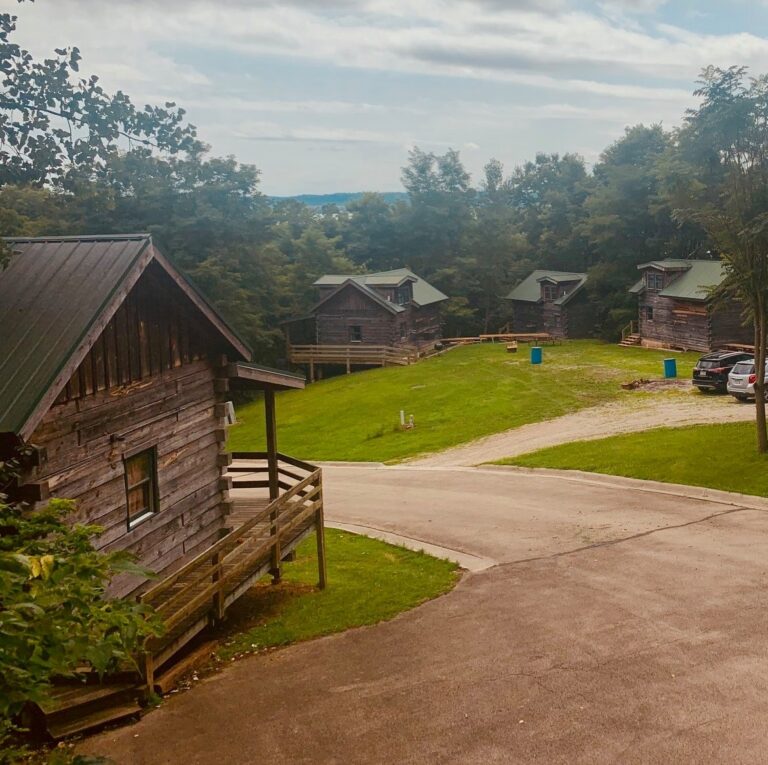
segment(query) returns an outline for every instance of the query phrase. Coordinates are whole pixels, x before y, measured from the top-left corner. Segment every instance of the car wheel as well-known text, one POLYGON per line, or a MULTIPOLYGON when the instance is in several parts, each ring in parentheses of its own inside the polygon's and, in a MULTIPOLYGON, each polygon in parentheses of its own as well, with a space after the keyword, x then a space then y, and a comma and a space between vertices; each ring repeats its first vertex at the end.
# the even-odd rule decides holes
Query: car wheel
POLYGON ((703 387, 699 387, 697 386, 700 393, 704 394, 708 394, 711 390, 710 388, 703 387))

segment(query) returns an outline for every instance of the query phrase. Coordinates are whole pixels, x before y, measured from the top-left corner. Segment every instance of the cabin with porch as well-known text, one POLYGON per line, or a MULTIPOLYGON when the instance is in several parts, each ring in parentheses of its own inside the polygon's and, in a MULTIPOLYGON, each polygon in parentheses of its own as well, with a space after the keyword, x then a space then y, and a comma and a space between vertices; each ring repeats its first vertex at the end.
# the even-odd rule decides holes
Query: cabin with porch
POLYGON ((320 297, 308 315, 285 323, 289 362, 296 364, 307 364, 313 380, 316 365, 344 365, 349 372, 353 366, 405 364, 417 358, 419 349, 430 347, 440 338, 442 327, 441 305, 448 297, 429 283, 406 268, 361 275, 324 275, 314 283, 320 297))
POLYGON ((323 514, 320 470, 277 452, 275 391, 304 387, 304 377, 252 364, 248 346, 154 244, 149 235, 9 239, 10 259, 0 278, 0 459, 8 459, 27 446, 23 476, 11 495, 30 503, 32 511, 52 497, 71 499, 77 504, 71 521, 101 526, 95 545, 100 550, 127 550, 159 578, 151 580, 125 575, 111 582, 112 597, 135 597, 155 608, 165 623, 165 634, 149 643, 141 659, 142 675, 120 682, 113 698, 96 678, 86 701, 69 687, 66 704, 42 711, 44 725, 55 738, 113 720, 137 709, 136 689, 163 688, 163 673, 171 669, 178 654, 198 633, 224 617, 227 607, 266 573, 278 580, 283 560, 302 538, 317 528, 321 586, 324 582, 323 514), (265 402, 267 445, 263 451, 237 455, 234 465, 226 449, 226 417, 232 388, 257 388, 265 402), (233 482, 242 489, 243 500, 232 497, 233 482))
POLYGON ((544 333, 559 339, 587 337, 594 332, 594 319, 584 287, 587 281, 587 274, 582 273, 541 270, 535 270, 511 291, 505 298, 511 303, 512 318, 510 323, 513 333, 544 333))
POLYGON ((747 344, 753 342, 752 332, 744 322, 742 305, 735 301, 716 300, 712 292, 725 280, 725 271, 720 260, 661 259, 638 265, 641 277, 629 291, 638 297, 638 321, 625 336, 622 343, 654 347, 702 351, 714 350, 729 344, 747 344))

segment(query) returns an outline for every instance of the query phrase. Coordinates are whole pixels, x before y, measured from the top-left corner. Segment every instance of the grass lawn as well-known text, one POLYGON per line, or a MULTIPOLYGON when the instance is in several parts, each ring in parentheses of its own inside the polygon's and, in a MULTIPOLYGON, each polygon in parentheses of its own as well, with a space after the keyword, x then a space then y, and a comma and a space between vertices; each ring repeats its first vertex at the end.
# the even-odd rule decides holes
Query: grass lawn
MULTIPOLYGON (((639 378, 661 378, 663 358, 673 356, 677 359, 679 375, 688 377, 699 354, 621 347, 594 341, 570 341, 558 346, 544 348, 544 365, 531 366, 526 345, 515 354, 507 354, 504 344, 488 344, 463 347, 408 367, 379 368, 320 381, 301 391, 290 391, 277 396, 278 436, 279 450, 300 458, 324 460, 394 461, 425 452, 436 451, 503 430, 554 417, 621 396, 646 395, 622 391, 619 384, 639 378), (415 416, 415 429, 399 431, 399 410, 415 416)), ((230 430, 230 447, 236 450, 260 450, 264 448, 264 418, 261 400, 237 409, 239 423, 230 430)))
POLYGON ((755 448, 755 425, 749 422, 663 428, 591 441, 582 441, 545 449, 505 460, 500 464, 580 470, 713 488, 768 497, 768 456, 757 454, 755 448))
POLYGON ((377 623, 449 591, 459 579, 459 568, 455 563, 338 530, 326 529, 328 585, 324 591, 317 590, 317 566, 314 534, 297 547, 297 561, 285 564, 282 584, 275 586, 266 581, 257 585, 229 610, 227 623, 228 636, 219 650, 219 657, 225 660, 235 655, 287 644, 337 632, 353 627, 377 623))

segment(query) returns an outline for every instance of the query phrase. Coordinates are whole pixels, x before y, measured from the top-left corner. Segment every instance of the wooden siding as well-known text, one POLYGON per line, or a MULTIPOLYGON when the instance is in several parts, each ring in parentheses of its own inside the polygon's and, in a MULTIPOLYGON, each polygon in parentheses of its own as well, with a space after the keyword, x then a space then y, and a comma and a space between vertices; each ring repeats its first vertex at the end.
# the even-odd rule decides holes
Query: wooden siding
MULTIPOLYGON (((404 306, 404 310, 395 314, 352 286, 340 291, 318 308, 315 315, 316 325, 316 344, 321 345, 348 345, 350 341, 350 326, 360 326, 362 333, 361 344, 372 345, 395 346, 439 338, 441 328, 441 313, 439 305, 431 305, 421 308, 411 304, 404 306)), ((386 298, 385 290, 379 290, 380 294, 386 298)), ((395 290, 390 290, 392 298, 395 290)))
POLYGON ((585 293, 576 296, 566 305, 556 305, 552 302, 534 303, 526 301, 512 301, 512 328, 515 333, 544 332, 561 339, 587 337, 593 331, 593 316, 585 293))
POLYGON ((715 309, 709 304, 699 301, 688 301, 662 296, 658 292, 646 290, 641 297, 639 305, 639 332, 642 342, 647 344, 702 351, 713 350, 728 342, 752 342, 751 331, 742 325, 739 306, 734 304, 715 309), (648 319, 648 308, 652 308, 653 318, 648 319))
MULTIPOLYGON (((42 461, 25 480, 47 483, 50 496, 76 500, 77 508, 71 521, 99 525, 104 528, 95 545, 102 550, 125 549, 136 554, 141 564, 160 574, 169 570, 184 557, 194 555, 219 538, 225 522, 228 495, 222 478, 225 431, 222 407, 216 404, 223 371, 218 367, 209 331, 162 280, 162 275, 146 271, 28 441, 41 449, 42 461), (124 457, 148 448, 156 449, 158 511, 146 520, 128 529, 124 457)), ((140 584, 135 578, 122 577, 113 582, 113 594, 124 595, 140 584)))

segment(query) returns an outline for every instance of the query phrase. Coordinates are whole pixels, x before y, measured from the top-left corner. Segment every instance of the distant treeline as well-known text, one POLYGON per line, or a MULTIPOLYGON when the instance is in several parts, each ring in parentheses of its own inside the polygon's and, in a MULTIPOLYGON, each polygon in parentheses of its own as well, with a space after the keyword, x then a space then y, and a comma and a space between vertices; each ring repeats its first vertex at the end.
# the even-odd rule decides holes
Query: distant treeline
MULTIPOLYGON (((503 296, 535 267, 589 272, 588 292, 595 309, 594 335, 612 339, 634 314, 634 302, 627 290, 636 278, 639 263, 663 257, 717 257, 716 250, 691 215, 680 214, 717 158, 716 152, 696 139, 696 114, 690 113, 679 130, 669 132, 658 125, 630 127, 620 139, 606 148, 591 170, 577 154, 541 154, 508 172, 497 160, 489 160, 482 177, 473 183, 456 150, 437 155, 414 148, 402 173, 404 197, 372 193, 331 196, 320 208, 312 203, 318 198, 274 199, 259 193, 259 171, 232 158, 210 158, 201 149, 162 157, 145 146, 111 154, 95 173, 73 175, 62 185, 5 183, 0 189, 0 229, 4 235, 35 235, 151 232, 162 249, 190 275, 256 348, 261 358, 274 362, 282 356, 281 320, 304 314, 317 297, 311 285, 321 274, 410 267, 451 297, 446 307, 446 332, 452 335, 494 331, 509 318, 503 296)), ((723 88, 724 73, 713 69, 703 88, 723 88)), ((746 75, 731 70, 731 86, 746 75)))

